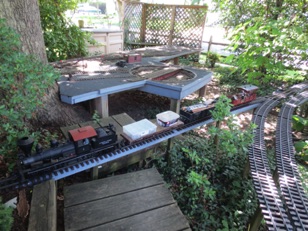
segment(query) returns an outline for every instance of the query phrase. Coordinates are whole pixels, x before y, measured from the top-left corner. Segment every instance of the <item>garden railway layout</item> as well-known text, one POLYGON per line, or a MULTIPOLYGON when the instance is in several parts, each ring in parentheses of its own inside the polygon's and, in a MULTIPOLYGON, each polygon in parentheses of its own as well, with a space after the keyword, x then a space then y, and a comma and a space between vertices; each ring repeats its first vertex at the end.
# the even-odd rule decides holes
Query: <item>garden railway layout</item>
MULTIPOLYGON (((308 97, 308 82, 298 84, 283 92, 266 98, 265 101, 254 101, 243 107, 233 109, 231 113, 236 114, 255 109, 252 120, 257 126, 254 132, 254 141, 249 150, 249 154, 250 170, 259 202, 261 212, 265 221, 266 225, 269 230, 308 230, 308 200, 302 187, 295 161, 291 133, 291 120, 294 109, 307 101, 308 97), (264 124, 268 114, 273 108, 282 104, 278 118, 276 138, 276 150, 278 181, 273 178, 266 155, 266 151, 264 139, 264 124)), ((48 180, 59 180, 77 173, 118 159, 136 152, 148 149, 164 141, 206 124, 213 122, 212 118, 208 116, 164 131, 136 142, 129 144, 106 153, 98 153, 82 156, 82 158, 76 157, 75 161, 63 162, 56 163, 49 167, 36 168, 35 171, 29 173, 30 177, 26 179, 21 179, 16 176, 0 181, 0 189, 18 189, 35 185, 48 180)), ((189 91, 199 89, 191 86, 190 84, 197 80, 203 79, 204 75, 198 79, 196 71, 185 68, 185 73, 181 72, 183 68, 173 66, 167 69, 165 64, 147 62, 146 65, 155 65, 155 69, 160 75, 147 72, 143 76, 147 79, 155 80, 162 74, 167 76, 181 74, 186 76, 184 82, 188 80, 189 91)), ((77 76, 75 70, 74 74, 68 74, 67 78, 72 78, 64 80, 62 86, 72 83, 79 83, 91 81, 96 81, 96 75, 91 76, 89 80, 81 79, 89 77, 89 73, 84 77, 77 76)), ((123 70, 117 75, 111 79, 117 81, 124 78, 142 78, 142 76, 135 76, 136 73, 129 72, 123 70)), ((134 84, 142 81, 126 81, 125 84, 134 84)), ((162 84, 171 86, 175 83, 168 81, 162 84)), ((253 228, 258 224, 252 224, 252 230, 257 230, 253 228)), ((97 81, 104 79, 101 75, 97 81)), ((136 63, 132 66, 136 69, 136 63)), ((101 88, 98 92, 104 92, 101 88)), ((158 81, 166 80, 160 78, 158 81)), ((103 69, 101 74, 106 72, 103 69)), ((118 65, 113 67, 117 69, 118 65)), ((138 85, 141 90, 142 86, 138 85)), ((209 80, 205 80, 204 84, 209 80)))

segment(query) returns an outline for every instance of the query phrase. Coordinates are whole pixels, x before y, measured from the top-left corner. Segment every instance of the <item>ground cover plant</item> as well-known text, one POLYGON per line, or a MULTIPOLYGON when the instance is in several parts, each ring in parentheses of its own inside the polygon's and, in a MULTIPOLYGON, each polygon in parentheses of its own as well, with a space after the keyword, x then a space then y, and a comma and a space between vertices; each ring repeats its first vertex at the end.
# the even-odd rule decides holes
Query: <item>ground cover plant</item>
MULTIPOLYGON (((42 95, 45 95, 48 88, 54 84, 59 75, 51 66, 43 64, 33 57, 25 54, 21 52, 19 36, 11 28, 7 27, 4 20, 0 18, 0 71, 1 75, 0 84, 0 152, 0 178, 7 176, 14 167, 16 160, 18 149, 17 144, 17 140, 22 137, 31 135, 36 140, 40 139, 40 135, 36 133, 31 125, 31 120, 35 120, 37 111, 43 104, 40 99, 42 95)), ((13 220, 12 213, 12 209, 7 209, 0 203, 0 230, 9 230, 13 220)))
POLYGON ((251 180, 243 174, 245 166, 247 162, 248 147, 252 142, 253 136, 252 134, 253 124, 247 130, 243 131, 233 122, 233 118, 229 113, 230 106, 227 97, 221 97, 218 103, 219 107, 214 110, 213 115, 217 124, 208 128, 208 134, 201 136, 193 132, 185 136, 181 139, 176 140, 170 152, 170 159, 157 159, 157 165, 158 169, 163 175, 174 197, 177 201, 182 211, 188 218, 194 230, 244 230, 250 217, 255 211, 257 204, 255 194, 251 180), (223 129, 219 126, 223 121, 226 127, 223 129))
POLYGON ((18 35, 10 28, 6 26, 4 20, 0 20, 0 71, 1 75, 0 84, 0 92, 1 96, 0 103, 0 117, 1 121, 0 126, 0 150, 3 161, 7 163, 11 166, 14 162, 14 158, 18 149, 16 143, 17 143, 17 139, 32 133, 30 120, 35 119, 36 113, 39 107, 44 105, 40 99, 40 97, 46 93, 46 89, 54 84, 59 75, 51 66, 43 64, 31 56, 25 54, 20 51, 20 43, 18 35))

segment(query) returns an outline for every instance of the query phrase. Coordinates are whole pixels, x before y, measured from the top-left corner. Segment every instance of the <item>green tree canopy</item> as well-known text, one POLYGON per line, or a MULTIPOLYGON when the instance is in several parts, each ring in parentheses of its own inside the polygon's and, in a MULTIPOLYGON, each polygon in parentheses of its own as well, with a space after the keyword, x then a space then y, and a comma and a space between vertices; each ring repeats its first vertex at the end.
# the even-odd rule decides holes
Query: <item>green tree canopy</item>
POLYGON ((237 64, 248 77, 248 81, 256 84, 272 82, 274 80, 282 80, 301 81, 306 77, 302 72, 294 71, 307 62, 308 40, 308 16, 307 12, 308 4, 306 0, 270 0, 252 1, 254 0, 241 1, 213 0, 216 4, 216 10, 220 11, 222 16, 220 21, 225 27, 233 30, 231 37, 233 49, 239 56, 232 55, 231 58, 237 58, 237 64))
POLYGON ((40 11, 42 28, 44 33, 44 38, 48 60, 49 61, 55 61, 78 57, 87 56, 86 42, 92 43, 93 45, 94 41, 87 32, 80 31, 80 28, 73 24, 70 20, 65 17, 65 12, 68 10, 72 10, 76 9, 78 3, 87 2, 82 0, 67 0, 63 1, 53 0, 39 0, 40 11))

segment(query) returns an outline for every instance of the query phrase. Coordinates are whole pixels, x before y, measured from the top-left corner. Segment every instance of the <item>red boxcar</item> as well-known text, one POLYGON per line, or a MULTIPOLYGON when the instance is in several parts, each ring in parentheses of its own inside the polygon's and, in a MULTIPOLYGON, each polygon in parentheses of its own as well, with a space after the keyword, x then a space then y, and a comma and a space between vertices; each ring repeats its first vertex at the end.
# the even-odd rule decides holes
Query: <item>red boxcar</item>
POLYGON ((249 102, 255 100, 257 96, 256 93, 256 92, 258 89, 258 87, 253 85, 245 85, 238 87, 238 93, 235 94, 229 97, 231 99, 231 103, 235 106, 249 102))

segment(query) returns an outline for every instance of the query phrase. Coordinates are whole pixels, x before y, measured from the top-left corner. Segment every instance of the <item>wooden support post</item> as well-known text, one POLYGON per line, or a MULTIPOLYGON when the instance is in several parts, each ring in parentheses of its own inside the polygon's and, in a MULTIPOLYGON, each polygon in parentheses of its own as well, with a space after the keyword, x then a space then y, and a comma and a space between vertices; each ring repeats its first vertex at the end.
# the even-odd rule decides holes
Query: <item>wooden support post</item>
POLYGON ((198 93, 199 97, 204 97, 206 93, 206 85, 200 88, 198 93))
POLYGON ((147 6, 146 4, 142 4, 142 15, 141 19, 142 19, 141 25, 140 36, 140 40, 141 42, 145 42, 145 36, 146 26, 147 10, 147 6))
POLYGON ((244 178, 247 178, 250 172, 250 167, 249 158, 247 158, 247 162, 246 162, 243 174, 244 178))
POLYGON ((175 65, 179 65, 179 58, 177 57, 173 59, 173 64, 175 65))
POLYGON ((178 113, 180 112, 180 100, 172 99, 170 99, 170 110, 175 112, 178 113))
POLYGON ((273 174, 273 178, 274 182, 276 185, 277 187, 279 184, 279 176, 277 167, 276 167, 273 174))
POLYGON ((98 178, 98 174, 99 170, 98 169, 98 165, 97 167, 93 167, 91 170, 91 179, 93 180, 97 180, 98 178))
POLYGON ((210 39, 208 45, 208 52, 210 52, 210 50, 212 43, 212 36, 211 34, 210 39))
MULTIPOLYGON (((173 99, 169 99, 171 100, 170 105, 170 110, 175 112, 179 114, 180 110, 180 100, 173 99)), ((170 154, 169 152, 172 147, 173 143, 172 137, 171 139, 168 139, 167 147, 166 152, 166 158, 168 163, 170 163, 170 154)))
MULTIPOLYGON (((108 99, 108 95, 105 95, 95 99, 95 107, 99 115, 103 118, 107 118, 109 116, 108 99)), ((98 179, 98 167, 95 167, 91 169, 91 176, 92 180, 94 180, 98 179)))
POLYGON ((260 207, 258 207, 254 214, 252 219, 249 225, 248 230, 251 231, 258 231, 260 225, 263 218, 263 217, 260 207))
POLYGON ((108 101, 108 95, 105 95, 95 99, 95 110, 97 110, 98 114, 103 118, 105 118, 109 116, 108 101))
MULTIPOLYGON (((174 29, 175 23, 176 12, 176 8, 175 4, 172 8, 171 20, 170 27, 168 42, 168 45, 172 45, 173 44, 172 40, 173 40, 174 29)), ((178 65, 177 63, 176 65, 178 65)))
POLYGON ((36 230, 53 231, 57 231, 57 219, 56 188, 56 181, 50 180, 34 186, 32 195, 31 206, 28 229, 30 231, 36 230))

